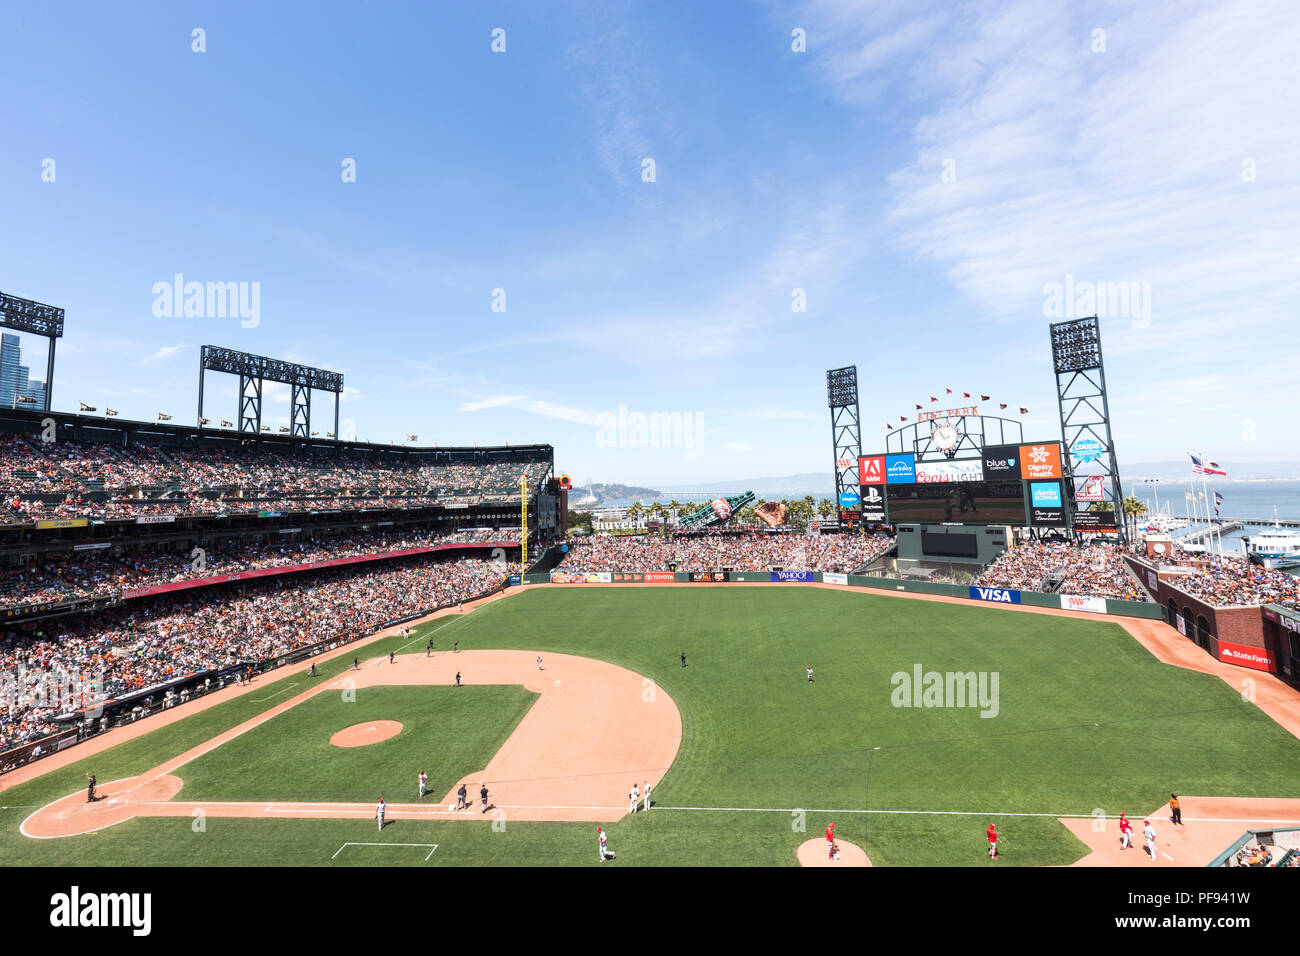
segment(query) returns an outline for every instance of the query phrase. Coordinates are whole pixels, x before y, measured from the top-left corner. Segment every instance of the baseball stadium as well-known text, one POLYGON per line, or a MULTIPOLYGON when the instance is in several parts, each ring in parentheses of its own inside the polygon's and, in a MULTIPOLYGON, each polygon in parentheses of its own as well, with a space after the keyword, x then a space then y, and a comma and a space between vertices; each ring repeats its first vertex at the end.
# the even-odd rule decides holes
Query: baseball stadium
MULTIPOLYGON (((1300 714, 1294 577, 1184 550, 1127 518, 1110 436, 1106 396, 1097 320, 1052 325, 1052 362, 1062 397, 1062 434, 1026 441, 1016 419, 982 413, 979 403, 921 412, 864 453, 855 366, 826 373, 837 510, 797 527, 790 502, 724 495, 615 536, 571 527, 570 482, 549 445, 448 447, 372 445, 310 430, 310 387, 294 393, 293 428, 269 435, 260 401, 262 381, 310 382, 338 399, 341 375, 251 354, 204 347, 196 427, 26 407, 0 412, 5 710, 0 715, 0 847, 7 865, 406 867, 545 865, 688 866, 1293 866, 1300 851, 1300 714), (203 374, 241 376, 240 426, 203 419, 203 374)), ((61 336, 62 310, 4 295, 4 322, 61 336)))

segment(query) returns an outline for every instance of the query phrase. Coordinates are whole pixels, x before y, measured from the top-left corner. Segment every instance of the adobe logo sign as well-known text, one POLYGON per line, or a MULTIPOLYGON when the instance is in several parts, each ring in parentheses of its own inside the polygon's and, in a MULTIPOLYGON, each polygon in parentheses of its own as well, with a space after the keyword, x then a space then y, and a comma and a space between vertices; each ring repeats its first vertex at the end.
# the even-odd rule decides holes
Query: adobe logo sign
POLYGON ((859 485, 880 485, 885 484, 885 461, 884 456, 859 457, 859 485))

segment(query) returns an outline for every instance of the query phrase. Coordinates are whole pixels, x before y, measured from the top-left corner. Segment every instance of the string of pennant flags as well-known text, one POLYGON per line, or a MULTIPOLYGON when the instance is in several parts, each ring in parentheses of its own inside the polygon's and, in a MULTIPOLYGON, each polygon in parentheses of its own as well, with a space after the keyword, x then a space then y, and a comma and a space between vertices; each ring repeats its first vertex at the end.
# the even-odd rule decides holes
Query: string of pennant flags
MULTIPOLYGON (((941 399, 937 396, 929 396, 929 404, 938 404, 941 399)), ((986 402, 992 400, 990 395, 980 394, 979 401, 986 402)), ((1025 407, 1017 406, 1019 415, 1027 414, 1030 410, 1025 407)), ((919 403, 914 403, 914 410, 923 411, 927 407, 919 403)), ((970 399, 975 396, 969 392, 962 392, 962 398, 970 399)), ((999 403, 999 410, 1008 410, 1009 403, 999 403)), ((955 395, 952 388, 944 388, 945 395, 955 395)), ((909 421, 909 416, 899 416, 900 423, 905 423, 909 421)), ((894 426, 890 423, 886 423, 887 429, 892 430, 894 426)), ((915 416, 918 422, 922 420, 922 416, 915 416)))

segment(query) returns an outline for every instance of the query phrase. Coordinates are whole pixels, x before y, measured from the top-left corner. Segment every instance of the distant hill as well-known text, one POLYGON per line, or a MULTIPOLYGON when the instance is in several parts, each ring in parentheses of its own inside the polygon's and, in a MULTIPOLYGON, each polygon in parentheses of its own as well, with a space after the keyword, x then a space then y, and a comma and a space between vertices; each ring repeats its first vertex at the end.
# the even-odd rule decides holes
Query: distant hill
POLYGON ((593 483, 586 487, 573 486, 569 493, 569 502, 573 504, 593 495, 600 501, 622 500, 626 499, 651 501, 666 497, 663 492, 645 487, 611 483, 593 483))
MULTIPOLYGON (((1283 461, 1243 463, 1219 461, 1220 467, 1227 472, 1227 480, 1277 480, 1300 479, 1300 463, 1283 461)), ((1181 461, 1167 462, 1139 462, 1130 464, 1121 462, 1120 467, 1121 478, 1125 481, 1140 480, 1145 478, 1169 481, 1186 480, 1190 475, 1190 459, 1181 461)))

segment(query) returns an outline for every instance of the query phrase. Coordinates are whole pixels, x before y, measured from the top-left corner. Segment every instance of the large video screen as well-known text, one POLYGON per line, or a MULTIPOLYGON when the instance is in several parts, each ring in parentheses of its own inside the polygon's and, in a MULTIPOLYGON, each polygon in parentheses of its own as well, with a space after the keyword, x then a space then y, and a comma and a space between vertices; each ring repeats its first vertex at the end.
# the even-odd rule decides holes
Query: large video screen
POLYGON ((935 523, 950 522, 969 524, 1011 524, 1022 527, 1026 522, 1023 483, 1019 480, 997 481, 928 481, 924 483, 886 485, 889 521, 894 524, 906 521, 935 523))
POLYGON ((977 558, 978 552, 978 541, 975 533, 968 533, 947 534, 922 532, 922 551, 924 555, 977 558))

